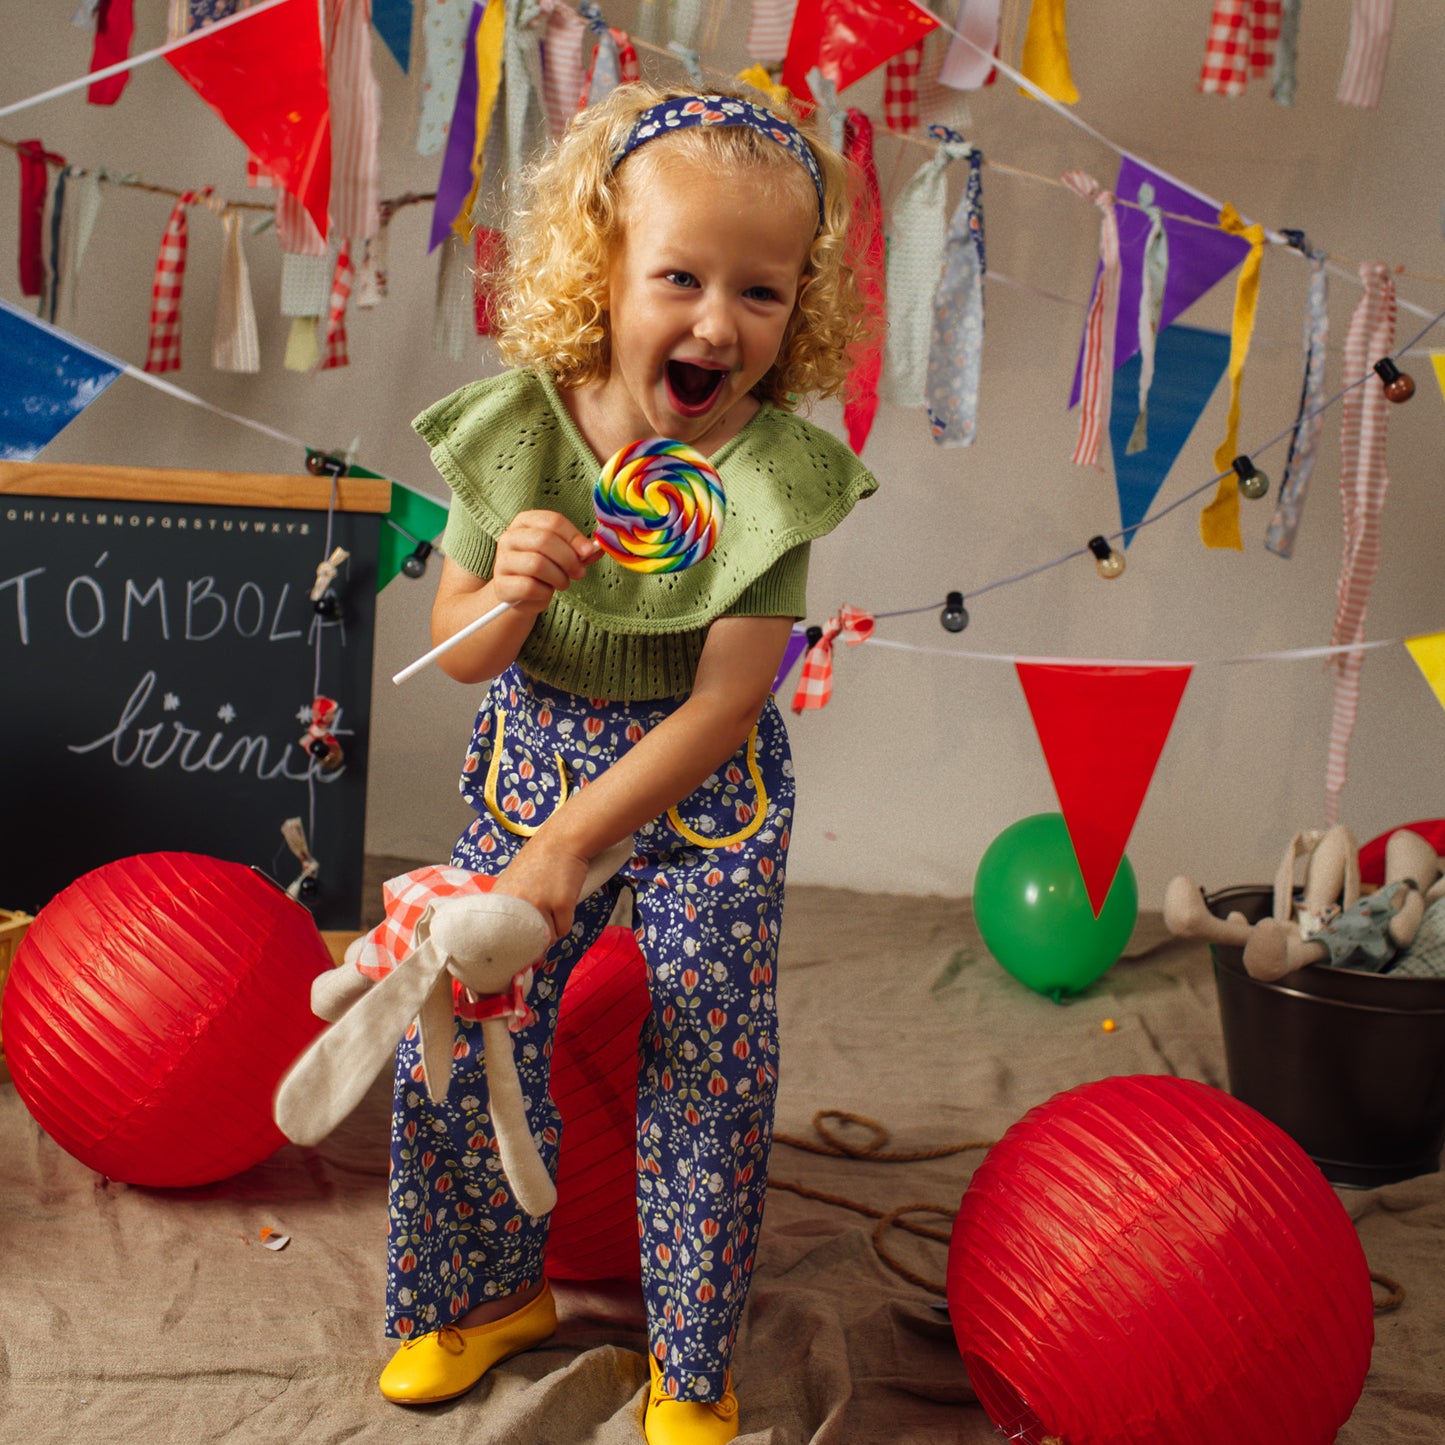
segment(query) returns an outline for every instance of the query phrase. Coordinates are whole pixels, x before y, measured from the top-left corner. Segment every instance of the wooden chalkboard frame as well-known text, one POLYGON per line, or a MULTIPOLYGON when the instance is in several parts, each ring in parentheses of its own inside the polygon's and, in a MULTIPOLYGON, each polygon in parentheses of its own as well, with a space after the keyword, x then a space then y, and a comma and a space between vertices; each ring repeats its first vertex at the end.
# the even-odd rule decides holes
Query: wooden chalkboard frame
POLYGON ((311 908, 323 930, 354 930, 360 922, 377 546, 391 491, 386 479, 12 462, 0 464, 0 774, 6 806, 0 814, 0 905, 36 911, 62 886, 102 862, 137 852, 177 849, 236 859, 289 883, 301 869, 279 835, 282 818, 315 816, 310 846, 322 869, 311 908), (138 623, 121 646, 110 623, 89 647, 74 623, 21 637, 18 573, 50 561, 53 577, 33 580, 32 596, 53 605, 64 567, 86 568, 100 546, 118 548, 99 575, 114 588, 126 567, 171 585, 169 603, 141 597, 143 580, 125 583, 138 623), (177 647, 179 568, 210 571, 222 585, 278 593, 286 608, 284 627, 242 630, 237 605, 234 628, 209 643, 198 628, 177 647), (297 779, 307 768, 296 707, 312 697, 318 634, 323 666, 319 690, 343 702, 343 767, 334 774, 297 779), (152 727, 134 726, 125 743, 130 761, 103 757, 88 733, 104 729, 137 669, 150 666, 152 727), (328 540, 351 553, 336 581, 344 616, 334 624, 320 617, 307 595, 328 540), (260 782, 215 768, 233 739, 288 761, 260 782), (200 729, 160 713, 163 686, 188 702, 210 682, 210 746, 200 729), (214 721, 214 698, 235 691, 241 721, 214 721), (261 580, 237 584, 240 553, 261 580), (108 509, 113 526, 92 527, 108 509), (59 740, 68 728, 82 746, 59 740))

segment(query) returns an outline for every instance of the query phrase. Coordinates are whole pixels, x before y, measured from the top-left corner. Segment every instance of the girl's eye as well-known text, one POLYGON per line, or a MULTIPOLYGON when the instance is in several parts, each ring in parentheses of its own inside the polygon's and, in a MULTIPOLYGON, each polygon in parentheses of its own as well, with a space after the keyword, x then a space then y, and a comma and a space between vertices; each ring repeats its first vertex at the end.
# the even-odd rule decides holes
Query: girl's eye
POLYGON ((675 285, 691 288, 698 284, 695 277, 690 273, 683 271, 673 271, 666 274, 665 279, 675 285))
POLYGON ((765 286, 755 286, 747 289, 745 293, 746 299, 765 302, 777 300, 777 294, 772 288, 765 286))

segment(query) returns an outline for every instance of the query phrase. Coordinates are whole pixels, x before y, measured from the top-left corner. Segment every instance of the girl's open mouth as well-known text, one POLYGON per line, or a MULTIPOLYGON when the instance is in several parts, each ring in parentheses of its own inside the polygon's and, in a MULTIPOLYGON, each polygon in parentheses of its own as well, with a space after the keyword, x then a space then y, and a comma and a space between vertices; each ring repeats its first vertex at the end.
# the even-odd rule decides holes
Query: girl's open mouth
POLYGON ((711 408, 721 391, 727 375, 726 370, 671 359, 665 366, 666 385, 670 404, 680 415, 690 417, 703 415, 711 408))

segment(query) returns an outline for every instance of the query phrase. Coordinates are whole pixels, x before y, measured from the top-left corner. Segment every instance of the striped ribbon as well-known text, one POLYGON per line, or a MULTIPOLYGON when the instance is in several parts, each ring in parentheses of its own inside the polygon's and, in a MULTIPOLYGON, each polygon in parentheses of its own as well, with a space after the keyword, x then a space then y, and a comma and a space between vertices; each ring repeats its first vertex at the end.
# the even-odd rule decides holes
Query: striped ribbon
POLYGON ((558 5, 548 13, 543 45, 542 68, 542 93, 549 131, 554 139, 559 139, 575 113, 586 83, 586 68, 583 61, 583 43, 589 32, 585 21, 571 9, 558 5))
POLYGON ((242 244, 242 218, 238 212, 228 208, 223 215, 223 250, 212 351, 212 366, 221 371, 252 374, 260 371, 260 351, 257 324, 247 264, 242 244))
POLYGON ((326 10, 328 26, 327 81, 331 111, 332 165, 329 209, 332 236, 350 238, 352 242, 374 235, 379 220, 380 128, 380 89, 373 70, 369 0, 327 0, 326 10))
POLYGON ((919 129, 919 79, 923 58, 923 46, 921 42, 908 47, 888 60, 885 69, 883 101, 886 128, 893 133, 911 135, 919 129))
POLYGON ((1394 0, 1353 0, 1349 43, 1337 94, 1338 102, 1366 109, 1376 108, 1383 85, 1394 18, 1394 0))
MULTIPOLYGON (((1343 551, 1331 645, 1362 643, 1370 591, 1380 566, 1380 522, 1389 482, 1386 460, 1386 430, 1390 405, 1381 386, 1368 381, 1346 392, 1342 404, 1341 441, 1341 490, 1343 521, 1343 551)), ((1375 361, 1390 354, 1394 339, 1396 316, 1395 286, 1387 268, 1379 262, 1365 262, 1359 267, 1364 293, 1353 314, 1345 342, 1344 366, 1346 378, 1369 377, 1375 361)), ((1330 826, 1337 822, 1339 797, 1347 776, 1348 748, 1357 713, 1363 652, 1351 651, 1335 659, 1334 705, 1329 743, 1325 795, 1325 820, 1330 826)))
POLYGON ((1162 306, 1167 283, 1169 256, 1167 233, 1163 224, 1162 208, 1154 204, 1155 194, 1153 186, 1143 181, 1138 188, 1137 200, 1150 222, 1142 256, 1138 326, 1138 335, 1141 360, 1138 397, 1139 410, 1125 453, 1130 455, 1147 450, 1147 405, 1154 375, 1157 341, 1162 315, 1162 306))
POLYGON ((1250 248, 1240 268, 1236 289, 1228 368, 1230 395, 1225 437, 1214 454, 1214 465, 1220 479, 1215 498, 1200 513, 1201 538, 1208 548, 1243 550, 1239 526, 1239 498, 1238 477, 1231 466, 1237 453, 1242 379, 1255 321, 1264 238, 1263 228, 1258 224, 1245 225, 1231 204, 1225 203, 1218 218, 1221 229, 1247 240, 1250 248))
POLYGON ((1101 438, 1108 426, 1112 399, 1115 340, 1121 272, 1121 263, 1115 197, 1094 178, 1083 171, 1070 171, 1061 177, 1063 184, 1080 196, 1094 203, 1102 214, 1099 248, 1102 267, 1086 319, 1080 390, 1080 425, 1072 462, 1102 469, 1099 459, 1101 438))
POLYGON ((338 254, 328 309, 326 330, 319 370, 327 370, 349 365, 345 319, 346 307, 352 291, 354 272, 349 249, 344 245, 338 254))
POLYGON ((786 54, 798 0, 753 0, 750 20, 746 40, 746 53, 753 60, 767 64, 781 62, 786 54))
POLYGON ((934 315, 926 382, 928 415, 934 443, 948 447, 972 445, 976 439, 978 403, 984 331, 985 234, 981 181, 982 155, 975 146, 968 154, 969 171, 964 191, 949 225, 940 280, 934 296, 934 315))
POLYGON ((1311 267, 1304 327, 1304 368, 1299 415, 1292 430, 1285 470, 1281 480, 1277 507, 1266 533, 1265 548, 1284 558, 1291 557, 1302 516, 1302 512, 1323 426, 1323 407, 1328 334, 1328 291, 1327 254, 1312 250, 1307 253, 1311 267))
POLYGON ((876 415, 883 354, 882 336, 886 321, 885 261, 882 200, 874 152, 874 132, 871 119, 863 112, 852 108, 846 113, 844 152, 859 178, 853 201, 846 241, 846 261, 857 277, 873 330, 855 356, 845 384, 843 413, 850 447, 861 454, 876 415))
POLYGON ((791 706, 795 714, 823 708, 831 698, 832 686, 834 641, 841 634, 848 645, 856 645, 866 641, 872 636, 875 624, 874 616, 863 609, 845 605, 835 616, 823 624, 819 641, 810 648, 804 660, 798 685, 791 706))
POLYGON ((180 369, 181 363, 181 301, 188 246, 188 207, 211 195, 214 189, 208 186, 199 190, 188 190, 177 200, 166 225, 159 247, 153 282, 147 357, 143 367, 145 371, 158 374, 180 369))

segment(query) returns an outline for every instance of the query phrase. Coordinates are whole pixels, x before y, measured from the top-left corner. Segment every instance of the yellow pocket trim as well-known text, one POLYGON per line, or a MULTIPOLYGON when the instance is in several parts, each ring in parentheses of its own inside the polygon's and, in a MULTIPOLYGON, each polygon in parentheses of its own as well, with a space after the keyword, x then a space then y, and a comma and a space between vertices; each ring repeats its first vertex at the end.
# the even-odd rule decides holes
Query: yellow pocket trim
POLYGON ((746 766, 755 789, 757 804, 753 818, 741 830, 721 838, 703 836, 682 821, 676 804, 668 808, 666 815, 673 828, 690 843, 705 849, 723 848, 747 840, 760 830, 768 810, 769 800, 756 759, 757 725, 749 733, 746 748, 746 766))
MULTIPOLYGON (((496 712, 496 728, 490 763, 484 785, 483 796, 488 812, 503 829, 517 836, 530 837, 538 832, 542 824, 531 825, 514 821, 503 814, 497 799, 498 777, 503 746, 506 715, 505 710, 498 708, 496 712)), ((558 751, 554 756, 559 778, 560 790, 557 806, 561 806, 570 794, 565 764, 561 755, 558 751)))

